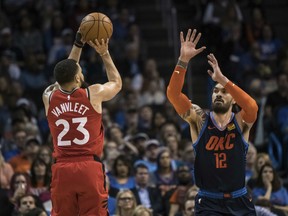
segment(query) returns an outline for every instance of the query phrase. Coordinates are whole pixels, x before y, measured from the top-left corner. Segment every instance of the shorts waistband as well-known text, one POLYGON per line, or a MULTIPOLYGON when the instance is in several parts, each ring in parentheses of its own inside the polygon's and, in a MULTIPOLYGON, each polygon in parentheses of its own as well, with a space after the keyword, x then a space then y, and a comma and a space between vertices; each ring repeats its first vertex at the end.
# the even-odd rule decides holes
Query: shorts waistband
POLYGON ((247 191, 246 187, 245 187, 238 190, 231 192, 227 193, 217 192, 212 192, 200 189, 198 193, 201 196, 210 198, 215 199, 221 199, 232 198, 236 198, 244 195, 248 192, 247 191))
POLYGON ((102 162, 98 156, 94 155, 86 155, 84 156, 75 156, 59 157, 54 159, 54 163, 63 162, 73 162, 90 161, 96 161, 102 163, 102 162))

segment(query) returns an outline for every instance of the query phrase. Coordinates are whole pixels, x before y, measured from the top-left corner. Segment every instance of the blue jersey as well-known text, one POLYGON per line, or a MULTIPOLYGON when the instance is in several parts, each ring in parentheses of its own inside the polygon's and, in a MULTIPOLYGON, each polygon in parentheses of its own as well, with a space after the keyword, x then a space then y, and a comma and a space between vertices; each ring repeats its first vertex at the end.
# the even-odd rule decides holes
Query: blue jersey
POLYGON ((241 131, 235 117, 233 112, 231 119, 226 128, 222 130, 218 128, 211 112, 207 116, 207 117, 202 129, 197 140, 193 145, 196 154, 195 161, 195 178, 196 184, 200 189, 215 192, 229 192, 238 190, 245 187, 245 173, 246 155, 248 148, 248 144, 244 139, 241 131))

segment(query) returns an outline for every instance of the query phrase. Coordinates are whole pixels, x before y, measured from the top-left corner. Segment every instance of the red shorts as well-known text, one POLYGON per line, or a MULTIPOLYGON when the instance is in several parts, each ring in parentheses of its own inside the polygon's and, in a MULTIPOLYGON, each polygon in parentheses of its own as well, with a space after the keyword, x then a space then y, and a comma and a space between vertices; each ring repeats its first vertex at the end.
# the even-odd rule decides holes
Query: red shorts
POLYGON ((104 168, 102 163, 94 160, 93 156, 85 156, 81 157, 73 157, 57 159, 56 163, 52 165, 51 200, 52 198, 52 216, 104 216, 109 215, 107 210, 108 198, 108 193, 106 189, 104 168))

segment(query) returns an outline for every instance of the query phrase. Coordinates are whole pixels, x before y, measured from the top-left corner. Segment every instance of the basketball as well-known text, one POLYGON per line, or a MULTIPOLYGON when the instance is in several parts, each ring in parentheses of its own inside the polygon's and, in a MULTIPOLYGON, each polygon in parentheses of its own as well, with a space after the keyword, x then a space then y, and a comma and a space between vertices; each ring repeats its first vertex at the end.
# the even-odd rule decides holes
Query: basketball
POLYGON ((109 17, 102 13, 95 12, 87 15, 82 19, 80 26, 80 31, 85 41, 88 41, 98 39, 99 43, 103 38, 106 42, 106 39, 111 37, 113 32, 113 25, 109 17))

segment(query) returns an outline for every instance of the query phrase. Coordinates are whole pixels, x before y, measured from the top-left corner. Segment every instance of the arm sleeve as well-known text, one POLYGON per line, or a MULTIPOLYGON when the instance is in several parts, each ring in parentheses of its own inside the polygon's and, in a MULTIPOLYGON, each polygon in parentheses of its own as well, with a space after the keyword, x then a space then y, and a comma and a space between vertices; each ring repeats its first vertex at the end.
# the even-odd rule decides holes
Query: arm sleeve
POLYGON ((186 71, 187 70, 179 66, 176 66, 171 77, 169 84, 167 88, 167 97, 168 99, 174 107, 177 113, 179 114, 183 114, 187 112, 191 107, 191 103, 187 96, 186 95, 182 93, 182 88, 183 88, 186 71))
POLYGON ((248 123, 252 123, 256 121, 258 108, 256 101, 240 88, 236 85, 230 81, 225 85, 225 88, 232 96, 238 105, 242 108, 241 113, 241 115, 244 121, 248 123))

